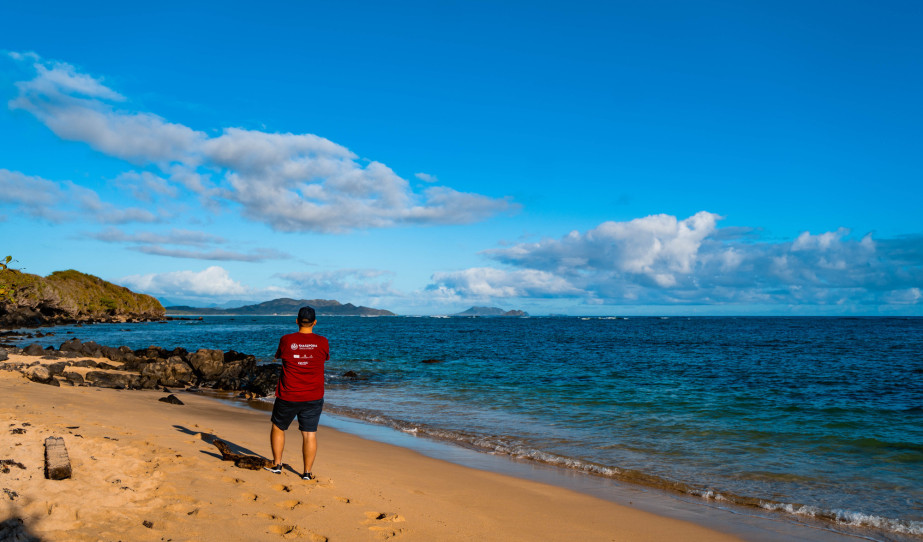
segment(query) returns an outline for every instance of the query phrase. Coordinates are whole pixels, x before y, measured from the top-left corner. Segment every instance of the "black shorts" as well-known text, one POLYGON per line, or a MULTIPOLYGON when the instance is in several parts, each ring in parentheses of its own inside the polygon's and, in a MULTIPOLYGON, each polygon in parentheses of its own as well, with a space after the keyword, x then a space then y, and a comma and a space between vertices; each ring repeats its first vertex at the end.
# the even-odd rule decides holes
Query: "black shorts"
POLYGON ((300 431, 307 432, 316 432, 320 415, 322 411, 324 402, 323 398, 318 400, 312 401, 294 402, 276 398, 274 404, 271 418, 271 422, 282 430, 287 430, 289 426, 296 416, 298 417, 300 431))

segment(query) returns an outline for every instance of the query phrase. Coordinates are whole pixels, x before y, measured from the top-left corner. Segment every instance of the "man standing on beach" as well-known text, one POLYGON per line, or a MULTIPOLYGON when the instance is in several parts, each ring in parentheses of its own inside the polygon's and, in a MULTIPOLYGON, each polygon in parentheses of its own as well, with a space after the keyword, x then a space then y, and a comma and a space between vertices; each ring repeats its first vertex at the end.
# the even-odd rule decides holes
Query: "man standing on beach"
POLYGON ((329 358, 329 348, 327 339, 312 332, 316 322, 315 309, 307 306, 300 309, 296 321, 299 328, 298 332, 285 335, 280 340, 275 358, 282 360, 282 373, 276 388, 276 396, 271 419, 272 425, 270 439, 274 465, 265 469, 277 474, 282 473, 282 457, 285 441, 285 431, 297 415, 303 439, 302 449, 304 463, 303 480, 314 480, 312 469, 317 449, 316 432, 324 400, 324 364, 329 358))

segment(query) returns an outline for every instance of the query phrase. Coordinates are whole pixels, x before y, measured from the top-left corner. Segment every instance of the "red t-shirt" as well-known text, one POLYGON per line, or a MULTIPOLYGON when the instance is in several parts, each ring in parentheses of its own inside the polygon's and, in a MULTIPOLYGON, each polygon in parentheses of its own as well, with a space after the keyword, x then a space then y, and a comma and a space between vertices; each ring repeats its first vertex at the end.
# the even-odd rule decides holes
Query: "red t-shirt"
POLYGON ((276 397, 289 401, 314 401, 324 397, 324 373, 325 361, 329 359, 329 348, 327 338, 316 334, 295 332, 281 337, 275 357, 282 360, 282 374, 276 388, 276 397))

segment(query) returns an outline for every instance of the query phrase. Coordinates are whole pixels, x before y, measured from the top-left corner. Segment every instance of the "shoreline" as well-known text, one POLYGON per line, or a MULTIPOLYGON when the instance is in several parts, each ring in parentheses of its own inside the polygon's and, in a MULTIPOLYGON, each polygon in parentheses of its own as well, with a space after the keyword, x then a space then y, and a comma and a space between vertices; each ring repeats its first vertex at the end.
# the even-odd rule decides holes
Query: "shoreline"
MULTIPOLYGON (((648 496, 650 512, 663 513, 661 509, 673 510, 675 502, 687 509, 675 518, 697 517, 702 507, 729 512, 739 518, 750 517, 741 533, 747 533, 749 528, 764 529, 766 521, 791 524, 792 531, 770 527, 771 531, 786 531, 785 540, 802 540, 802 528, 812 529, 832 538, 807 538, 811 540, 842 540, 846 537, 878 541, 923 541, 921 534, 908 531, 896 520, 799 504, 792 504, 760 498, 746 497, 672 481, 644 473, 607 467, 602 468, 571 458, 556 455, 553 461, 527 454, 521 456, 513 449, 498 450, 465 440, 458 440, 425 430, 421 426, 393 419, 379 412, 366 416, 351 408, 341 408, 331 405, 329 416, 338 417, 347 422, 348 431, 361 436, 419 450, 424 454, 470 466, 558 485, 620 503, 628 502, 623 493, 640 492, 648 496), (473 457, 489 458, 479 460, 473 457)), ((703 516, 696 523, 720 528, 720 520, 703 516)))
MULTIPOLYGON (((181 394, 184 406, 157 402, 165 394, 159 391, 47 386, 31 382, 17 373, 0 372, 0 391, 6 399, 0 410, 9 421, 0 449, 1 456, 24 466, 0 475, 3 490, 0 526, 43 539, 94 540, 248 540, 278 537, 314 540, 390 539, 425 540, 735 540, 739 538, 691 523, 660 516, 559 487, 475 469, 432 458, 406 448, 368 440, 324 426, 319 429, 318 482, 302 482, 294 468, 281 475, 241 469, 221 460, 216 448, 203 439, 213 435, 232 444, 236 450, 266 456, 269 417, 264 412, 236 407, 200 394, 181 394), (52 435, 64 437, 74 474, 70 480, 51 481, 42 476, 42 441, 52 435)), ((299 458, 293 444, 297 431, 290 431, 284 462, 296 464, 299 458)))
MULTIPOLYGON (((531 457, 519 458, 513 453, 498 452, 446 438, 429 435, 422 427, 419 434, 413 426, 409 428, 380 419, 350 413, 350 408, 338 408, 333 403, 325 414, 337 416, 352 423, 347 431, 364 438, 388 443, 417 451, 435 458, 494 472, 542 482, 591 495, 614 502, 634 504, 623 498, 623 494, 640 491, 649 498, 647 510, 655 514, 692 520, 696 523, 721 530, 728 530, 723 519, 702 516, 702 509, 715 509, 736 516, 732 523, 742 523, 734 534, 750 539, 753 530, 762 531, 766 522, 785 523, 793 528, 781 538, 797 540, 817 540, 818 533, 835 537, 823 539, 842 540, 843 536, 887 541, 922 540, 919 536, 912 535, 871 522, 845 523, 829 519, 818 510, 798 505, 766 507, 762 499, 755 505, 749 502, 738 503, 719 494, 710 492, 677 490, 674 484, 659 484, 645 483, 646 477, 612 476, 598 473, 592 469, 579 468, 531 457), (442 451, 430 454, 425 451, 431 447, 418 445, 424 440, 440 444, 448 448, 463 449, 483 458, 499 459, 485 467, 482 460, 458 461, 453 458, 458 453, 442 451), (392 437, 380 438, 377 428, 408 438, 395 443, 392 437), (536 479, 534 472, 545 468, 549 472, 536 479), (804 538, 800 529, 813 530, 813 534, 804 538), (518 467, 512 465, 527 465, 525 471, 517 472, 518 467), (677 506, 689 509, 679 512, 674 511, 677 506), (581 476, 587 480, 576 481, 581 476), (743 517, 752 518, 741 522, 743 517)), ((30 355, 11 353, 14 357, 10 362, 38 362, 45 365, 60 365, 60 361, 72 362, 74 357, 69 348, 66 357, 63 344, 60 352, 52 352, 53 356, 30 355)), ((235 404, 252 406, 260 402, 244 401, 233 392, 201 388, 208 395, 235 404)), ((85 365, 73 365, 66 369, 81 376, 76 379, 57 377, 57 381, 66 385, 84 385, 88 370, 85 365)), ((110 362, 120 365, 109 353, 110 347, 100 347, 106 350, 106 358, 97 359, 106 370, 125 369, 106 364, 110 362)), ((91 349, 100 354, 98 345, 91 341, 82 345, 90 348, 75 357, 87 358, 91 349)), ((768 529, 773 535, 770 539, 778 539, 780 528, 773 526, 768 529)), ((161 350, 160 354, 168 354, 162 347, 149 347, 138 356, 149 350, 161 350)), ((87 381, 90 386, 113 387, 87 381)), ((124 386, 134 388, 139 385, 135 382, 124 386)))
MULTIPOLYGON (((747 540, 838 541, 862 539, 873 540, 916 541, 918 537, 839 524, 824 518, 806 517, 783 511, 743 505, 716 497, 707 497, 600 475, 588 471, 571 469, 558 465, 510 455, 492 453, 450 441, 400 430, 383 423, 376 423, 339 412, 331 413, 325 411, 320 424, 365 439, 409 449, 428 457, 471 468, 543 483, 592 496, 624 506, 630 506, 656 515, 693 523, 747 540)), ((216 398, 240 408, 252 408, 269 411, 271 403, 260 406, 257 401, 244 401, 238 398, 216 398)))
MULTIPOLYGON (((662 492, 668 509, 676 500, 698 508, 732 509, 736 516, 749 516, 807 526, 814 529, 875 540, 923 540, 919 534, 908 534, 901 524, 883 517, 845 512, 838 509, 830 511, 814 507, 755 498, 740 498, 731 493, 719 493, 706 486, 693 486, 646 474, 643 470, 628 470, 552 454, 534 453, 527 448, 494 447, 490 441, 470 440, 470 435, 431 431, 425 424, 404 422, 399 418, 392 418, 383 411, 366 411, 344 407, 338 408, 335 398, 325 413, 345 415, 349 420, 359 420, 361 429, 350 432, 368 438, 369 428, 378 424, 405 436, 409 433, 416 437, 395 445, 418 449, 417 443, 424 439, 431 439, 449 446, 464 448, 482 456, 502 456, 507 462, 494 463, 485 469, 510 475, 508 464, 525 463, 533 470, 539 467, 566 472, 566 476, 542 481, 619 502, 618 498, 609 497, 611 493, 619 494, 632 488, 651 493, 662 492), (574 486, 574 472, 592 479, 600 478, 615 483, 593 493, 574 486)), ((169 356, 179 354, 186 365, 197 388, 208 374, 191 360, 189 352, 180 347, 168 352, 165 348, 152 346, 133 350, 138 360, 122 359, 131 352, 126 345, 115 349, 100 346, 92 341, 81 343, 72 330, 58 338, 52 338, 56 333, 35 333, 45 350, 40 349, 29 357, 34 364, 38 358, 49 360, 40 363, 51 365, 69 364, 62 376, 60 366, 55 373, 59 383, 109 387, 119 383, 128 388, 151 387, 147 381, 113 379, 109 382, 99 381, 100 372, 115 374, 138 372, 137 361, 150 368, 164 364, 169 356), (87 378, 86 365, 71 365, 76 357, 92 357, 91 351, 106 358, 91 378, 87 378), (69 337, 58 351, 50 352, 63 337, 69 337)), ((201 390, 232 398, 234 393, 206 389, 218 385, 214 382, 206 382, 201 390)), ((250 357, 231 350, 224 355, 225 366, 239 358, 250 357)), ((355 373, 342 382, 333 377, 330 391, 355 378, 355 373)), ((191 382, 166 382, 170 388, 188 386, 191 382)), ((452 452, 438 454, 434 457, 451 460, 452 452)), ((657 513, 662 503, 652 505, 652 512, 657 513)), ((242 390, 249 389, 235 384, 236 388, 223 388, 242 390)), ((24 351, 14 347, 11 353, 24 351)), ((34 374, 26 374, 34 381, 34 374)), ((134 330, 120 329, 125 333, 134 330)))
POLYGON ((471 468, 529 480, 581 493, 624 506, 628 506, 660 516, 689 522, 747 540, 834 541, 869 539, 868 534, 846 532, 832 528, 829 522, 806 518, 802 520, 791 515, 693 496, 639 484, 602 477, 589 473, 505 455, 497 455, 426 437, 418 437, 390 428, 335 414, 328 415, 324 425, 359 437, 413 450, 425 456, 471 468))
MULTIPOLYGON (((366 518, 358 522, 378 538, 526 540, 540 539, 625 540, 844 540, 853 537, 788 521, 744 514, 727 508, 686 501, 644 488, 491 455, 335 416, 322 417, 317 485, 302 483, 294 469, 279 479, 262 471, 244 471, 221 461, 216 448, 201 439, 210 434, 231 442, 239 451, 265 456, 268 414, 232 398, 220 398, 216 394, 180 393, 184 406, 156 402, 167 394, 153 390, 122 390, 87 387, 53 387, 29 381, 17 372, 0 372, 0 393, 8 398, 1 410, 12 422, 7 430, 22 429, 26 434, 12 434, 0 455, 28 466, 27 473, 0 474, 4 490, 17 494, 4 503, 2 522, 23 518, 23 527, 54 540, 58 531, 68 531, 68 538, 118 519, 139 540, 182 537, 190 529, 201 528, 205 541, 228 516, 246 518, 237 521, 250 538, 293 535, 309 539, 356 539, 355 525, 343 532, 344 513, 355 521, 355 512, 308 499, 324 488, 352 495, 328 495, 336 504, 367 503, 365 512, 393 520, 366 518), (74 480, 55 482, 42 479, 40 442, 47 433, 65 437, 75 468, 74 480), (44 494, 74 484, 82 495, 96 490, 102 500, 127 501, 135 510, 109 510, 111 518, 85 509, 62 491, 49 498, 44 494), (278 513, 280 503, 311 510, 318 523, 298 523, 303 515, 278 513), (242 502, 223 500, 219 511, 211 495, 244 489, 242 502), (120 490, 85 479, 88 467, 120 490), (274 501, 275 509, 261 504, 255 515, 246 511, 255 502, 274 501), (92 450, 108 451, 108 464, 90 464, 104 459, 92 450), (474 506, 480 523, 467 521, 474 506), (131 453, 124 454, 119 441, 130 443, 131 453), (430 500, 436 498, 441 508, 433 511, 430 500), (143 504, 157 501, 160 511, 143 504), (170 526, 172 521, 184 525, 179 531, 170 526), (83 448, 91 437, 94 445, 83 448)), ((298 463, 296 431, 291 431, 285 462, 298 463)), ((219 539, 235 539, 236 529, 219 539)), ((99 533, 77 539, 98 540, 99 533)))
MULTIPOLYGON (((646 484, 641 481, 607 476, 586 469, 572 469, 561 465, 503 453, 495 453, 462 443, 396 427, 383 420, 373 421, 365 417, 350 416, 349 409, 326 408, 319 424, 361 438, 412 450, 424 456, 470 468, 547 484, 649 512, 659 516, 690 522, 748 540, 828 541, 864 540, 898 542, 910 542, 922 540, 919 535, 862 525, 838 523, 824 514, 806 513, 791 509, 736 502, 717 493, 704 494, 681 491, 669 486, 646 484), (327 410, 344 410, 335 413, 327 410)), ((272 403, 261 400, 248 400, 215 390, 202 390, 203 394, 235 407, 270 412, 272 403)))

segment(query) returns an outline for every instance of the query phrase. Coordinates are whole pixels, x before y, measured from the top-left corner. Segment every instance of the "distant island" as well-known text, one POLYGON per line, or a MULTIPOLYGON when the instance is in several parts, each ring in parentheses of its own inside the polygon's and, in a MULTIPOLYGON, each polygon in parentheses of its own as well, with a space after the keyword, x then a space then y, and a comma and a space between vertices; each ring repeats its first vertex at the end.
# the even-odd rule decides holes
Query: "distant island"
POLYGON ((299 308, 307 305, 313 307, 319 316, 395 316, 395 314, 387 310, 371 308, 363 306, 356 306, 350 303, 342 304, 335 300, 324 300, 320 299, 308 300, 297 300, 289 298, 281 298, 261 303, 233 308, 222 309, 216 308, 200 308, 188 306, 169 306, 165 308, 168 315, 293 315, 297 315, 299 308))
POLYGON ((454 316, 474 316, 483 317, 487 316, 492 317, 522 317, 529 316, 528 313, 520 310, 515 310, 505 311, 502 309, 495 307, 482 307, 474 306, 462 312, 451 315, 454 316))

